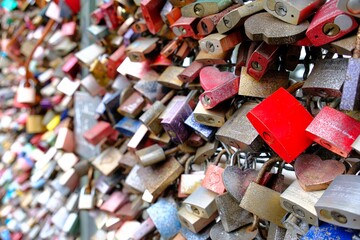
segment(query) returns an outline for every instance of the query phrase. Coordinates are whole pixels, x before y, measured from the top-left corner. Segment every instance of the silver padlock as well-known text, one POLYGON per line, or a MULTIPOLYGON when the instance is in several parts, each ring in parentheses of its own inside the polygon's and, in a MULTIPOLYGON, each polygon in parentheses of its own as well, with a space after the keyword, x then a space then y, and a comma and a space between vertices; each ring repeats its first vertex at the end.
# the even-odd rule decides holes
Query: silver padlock
POLYGON ((217 211, 217 208, 215 200, 217 194, 201 186, 198 189, 192 193, 189 197, 185 199, 183 203, 184 203, 186 209, 191 213, 199 217, 204 218, 210 218, 213 214, 213 213, 217 211))
POLYGON ((90 210, 94 208, 95 204, 95 188, 88 189, 87 186, 85 186, 81 188, 81 189, 79 197, 78 208, 80 210, 90 210))

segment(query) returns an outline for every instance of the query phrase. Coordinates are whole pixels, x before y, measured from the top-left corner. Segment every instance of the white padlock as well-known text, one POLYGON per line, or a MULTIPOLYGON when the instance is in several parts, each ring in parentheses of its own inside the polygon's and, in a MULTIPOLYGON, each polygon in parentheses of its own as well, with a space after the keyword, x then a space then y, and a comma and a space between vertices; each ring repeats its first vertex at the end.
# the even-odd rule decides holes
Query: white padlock
POLYGON ((22 103, 26 103, 30 104, 35 103, 36 99, 36 91, 34 85, 35 84, 31 81, 28 81, 24 80, 20 82, 17 92, 17 102, 22 103), (28 86, 25 85, 30 85, 28 86))

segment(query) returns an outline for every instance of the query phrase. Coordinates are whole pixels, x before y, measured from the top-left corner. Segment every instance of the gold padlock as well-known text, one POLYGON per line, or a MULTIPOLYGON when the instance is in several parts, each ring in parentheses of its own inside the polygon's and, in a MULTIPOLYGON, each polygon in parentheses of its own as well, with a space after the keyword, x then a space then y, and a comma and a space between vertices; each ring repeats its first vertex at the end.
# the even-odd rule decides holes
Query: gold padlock
POLYGON ((43 124, 42 125, 43 117, 42 115, 29 115, 26 122, 26 132, 29 134, 33 134, 45 132, 45 128, 43 124))

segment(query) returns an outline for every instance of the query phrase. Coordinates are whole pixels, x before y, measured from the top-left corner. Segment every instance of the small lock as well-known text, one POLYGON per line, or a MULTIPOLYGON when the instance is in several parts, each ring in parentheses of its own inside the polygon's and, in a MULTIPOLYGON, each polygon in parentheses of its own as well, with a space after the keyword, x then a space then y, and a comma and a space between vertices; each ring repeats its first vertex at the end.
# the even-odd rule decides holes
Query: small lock
POLYGON ((117 68, 125 59, 127 55, 126 54, 125 49, 126 49, 125 45, 122 45, 108 57, 107 68, 107 76, 111 79, 115 79, 116 75, 118 74, 117 69, 117 68))
POLYGON ((126 100, 122 102, 117 110, 121 115, 132 118, 136 118, 141 112, 146 104, 145 100, 142 96, 141 94, 136 91, 134 91, 126 100))
POLYGON ((185 120, 185 124, 189 127, 193 129, 196 134, 206 141, 212 141, 214 137, 216 130, 216 128, 203 125, 197 122, 195 119, 194 113, 193 113, 185 120))
POLYGON ((100 8, 103 14, 105 22, 107 26, 110 30, 116 30, 119 25, 117 16, 116 11, 116 5, 113 3, 115 2, 108 2, 108 3, 101 5, 100 8))
POLYGON ((292 236, 299 237, 305 235, 309 230, 309 224, 304 221, 293 214, 291 213, 289 213, 285 215, 283 219, 283 224, 287 230, 286 235, 286 236, 290 235, 292 236))
POLYGON ((95 187, 92 187, 92 183, 94 175, 94 169, 91 167, 88 172, 88 181, 87 185, 83 186, 80 191, 78 205, 78 209, 81 210, 90 210, 94 208, 95 206, 96 197, 95 194, 95 187))
POLYGON ((198 77, 201 70, 204 66, 205 65, 201 63, 196 61, 193 61, 190 65, 183 70, 178 76, 178 78, 182 81, 186 83, 190 83, 192 82, 198 77))
POLYGON ((194 158, 190 158, 186 161, 185 166, 185 170, 184 174, 181 175, 180 179, 178 196, 187 196, 194 192, 198 187, 200 187, 205 175, 203 171, 190 172, 190 169, 193 162, 194 158))
POLYGON ((29 115, 26 122, 26 132, 30 134, 41 133, 45 131, 46 130, 43 124, 42 125, 43 116, 41 115, 29 115))
POLYGON ((266 0, 263 5, 265 10, 270 13, 274 16, 282 20, 291 24, 297 25, 305 20, 319 9, 327 0, 309 0, 298 2, 293 2, 286 0, 280 0, 276 1, 272 0, 266 0))
POLYGON ((243 24, 246 18, 258 12, 263 10, 263 8, 264 0, 258 0, 260 1, 255 1, 241 6, 231 11, 223 16, 218 23, 216 27, 219 33, 224 33, 236 28, 243 24))
POLYGON ((220 127, 225 123, 225 119, 226 109, 225 109, 219 105, 218 107, 211 109, 205 109, 201 101, 199 101, 193 113, 196 121, 201 124, 212 127, 220 127))
POLYGON ((349 15, 338 9, 336 5, 340 1, 332 0, 325 3, 316 13, 313 18, 309 27, 306 32, 307 36, 314 46, 320 46, 333 41, 340 38, 358 27, 358 25, 354 17, 349 15))
POLYGON ((138 38, 138 39, 129 45, 126 49, 126 53, 130 60, 134 62, 138 62, 145 61, 146 59, 146 55, 150 54, 153 50, 154 51, 157 46, 157 42, 159 41, 159 38, 138 38))
POLYGON ((312 226, 308 232, 301 238, 305 240, 318 239, 323 239, 327 238, 334 239, 354 239, 354 235, 356 234, 356 231, 352 229, 348 229, 340 227, 335 226, 326 222, 321 224, 322 225, 318 227, 316 226, 312 226))
POLYGON ((99 121, 98 123, 91 128, 85 132, 84 132, 83 136, 85 139, 86 140, 93 145, 97 145, 98 144, 108 136, 111 134, 113 129, 109 123, 104 121, 99 121))
POLYGON ((181 89, 184 84, 177 76, 185 69, 183 67, 171 66, 170 66, 166 68, 159 77, 158 82, 163 85, 170 88, 175 89, 181 89))
POLYGON ((109 197, 106 201, 105 200, 101 206, 100 205, 100 210, 110 213, 114 213, 127 203, 129 199, 128 199, 127 195, 120 191, 114 191, 109 197))
POLYGON ((219 141, 217 140, 213 140, 212 142, 208 142, 203 146, 198 148, 195 155, 194 159, 194 163, 196 164, 200 164, 204 162, 207 158, 211 157, 216 151, 218 147, 219 143, 219 141))
POLYGON ((22 103, 32 104, 35 103, 36 99, 36 92, 34 84, 32 81, 28 81, 22 80, 24 81, 21 81, 17 91, 17 102, 22 103))
POLYGON ((214 163, 215 164, 210 164, 207 168, 204 180, 203 180, 201 185, 205 188, 214 192, 218 194, 223 194, 226 190, 223 182, 222 175, 225 169, 217 165, 220 163, 221 158, 226 152, 227 151, 223 150, 216 156, 214 163))
POLYGON ((109 147, 99 155, 92 161, 92 165, 94 165, 103 175, 108 176, 115 172, 119 167, 119 163, 118 165, 119 160, 122 156, 122 155, 119 150, 113 147, 109 147))
POLYGON ((173 23, 170 27, 174 34, 179 37, 191 37, 196 39, 197 37, 197 32, 196 27, 199 20, 200 19, 198 19, 194 17, 185 17, 183 16, 178 19, 177 19, 175 23, 173 23))
POLYGON ((309 224, 316 226, 320 226, 319 225, 318 215, 315 209, 315 204, 319 199, 323 195, 324 191, 317 191, 307 192, 302 189, 297 180, 296 180, 281 194, 280 199, 281 206, 289 212, 293 213, 295 216, 309 224))
POLYGON ((200 51, 196 57, 195 61, 196 61, 208 66, 211 65, 226 65, 228 64, 227 60, 229 60, 231 55, 231 51, 224 52, 216 54, 213 54, 207 53, 204 51, 200 51))
POLYGON ((224 52, 234 48, 235 46, 243 41, 243 37, 241 33, 239 32, 234 32, 227 35, 217 33, 211 34, 199 40, 199 45, 201 49, 202 50, 208 53, 213 54, 224 52))
POLYGON ((139 162, 142 166, 146 167, 160 162, 166 160, 166 157, 178 151, 180 147, 177 147, 164 151, 158 144, 154 144, 150 146, 137 151, 135 153, 137 156, 139 162))
POLYGON ((187 210, 185 206, 182 206, 178 211, 178 217, 182 226, 188 229, 194 233, 198 233, 199 232, 207 226, 218 216, 218 212, 214 212, 212 216, 208 218, 202 218, 195 215, 191 213, 187 210))
POLYGON ((233 4, 231 0, 223 0, 219 1, 215 0, 197 0, 196 2, 192 3, 189 4, 181 8, 181 10, 182 16, 187 17, 195 17, 199 18, 207 16, 213 14, 215 14, 223 10, 233 4))
POLYGON ((217 210, 215 200, 215 196, 216 198, 217 194, 201 186, 195 191, 187 198, 185 199, 183 203, 186 209, 186 210, 195 215, 202 218, 210 218, 217 210))

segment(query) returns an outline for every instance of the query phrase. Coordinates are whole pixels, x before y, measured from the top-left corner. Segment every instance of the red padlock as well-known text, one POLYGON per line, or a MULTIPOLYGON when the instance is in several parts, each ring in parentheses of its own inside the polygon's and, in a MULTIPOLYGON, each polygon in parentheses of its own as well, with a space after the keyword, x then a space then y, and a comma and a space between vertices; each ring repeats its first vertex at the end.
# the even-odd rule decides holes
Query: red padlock
POLYGON ((201 184, 204 187, 218 194, 223 194, 226 190, 224 185, 222 176, 225 169, 221 167, 218 166, 219 163, 221 158, 226 152, 225 150, 222 150, 217 156, 214 163, 209 165, 206 171, 205 176, 201 184))
POLYGON ((166 2, 165 0, 142 0, 140 5, 142 12, 144 19, 145 17, 146 24, 150 33, 155 34, 160 30, 164 23, 161 17, 160 13, 163 7, 166 2))
POLYGON ((80 66, 78 58, 74 57, 76 56, 72 54, 71 55, 65 63, 62 68, 62 71, 69 76, 74 80, 79 72, 80 72, 81 67, 80 66))
POLYGON ((110 30, 115 30, 118 28, 119 24, 115 6, 113 1, 109 1, 111 2, 104 4, 100 7, 103 13, 104 18, 107 26, 110 30))
POLYGON ((313 119, 312 115, 298 102, 299 101, 283 88, 281 88, 274 93, 253 109, 247 114, 247 117, 259 134, 272 149, 284 160, 289 163, 293 161, 297 157, 308 147, 312 144, 312 140, 307 135, 305 131, 306 127, 310 124, 313 119))
POLYGON ((90 143, 90 144, 95 145, 99 144, 100 142, 106 138, 112 133, 113 129, 109 123, 108 122, 100 121, 98 123, 88 130, 83 134, 84 139, 90 143))
POLYGON ((70 8, 74 14, 76 14, 80 11, 81 7, 80 0, 65 0, 66 3, 70 8))
POLYGON ((125 45, 121 45, 119 49, 118 49, 108 58, 107 67, 107 76, 112 79, 114 79, 118 74, 117 69, 120 64, 124 61, 127 56, 125 51, 126 47, 125 45))
POLYGON ((204 66, 205 65, 199 62, 194 61, 187 67, 186 67, 182 73, 178 75, 179 80, 180 80, 186 83, 194 81, 199 75, 199 74, 201 70, 204 66))
POLYGON ((353 16, 347 14, 337 8, 338 0, 330 0, 321 7, 316 13, 310 25, 307 30, 306 34, 310 41, 312 42, 314 46, 320 46, 333 41, 340 38, 358 27, 358 24, 353 16))
POLYGON ((95 25, 99 25, 104 18, 104 14, 100 8, 98 8, 94 10, 91 14, 91 19, 92 21, 95 25))
POLYGON ((306 129, 307 135, 314 141, 333 152, 341 156, 347 158, 352 149, 351 146, 356 139, 360 134, 360 122, 341 112, 329 107, 325 106, 306 129))
POLYGON ((191 37, 195 39, 197 39, 197 29, 196 31, 197 24, 199 20, 198 18, 190 17, 180 17, 175 23, 170 26, 170 27, 176 36, 180 37, 191 37))
POLYGON ((263 41, 251 55, 247 62, 247 73, 254 78, 254 79, 259 80, 262 78, 269 68, 274 62, 278 56, 280 47, 279 45, 268 45, 268 44, 264 42, 263 41))
POLYGON ((203 68, 200 72, 200 83, 205 92, 201 94, 199 98, 202 104, 205 109, 210 109, 214 107, 220 103, 238 94, 239 82, 239 77, 230 72, 220 72, 216 67, 208 66, 203 68))

